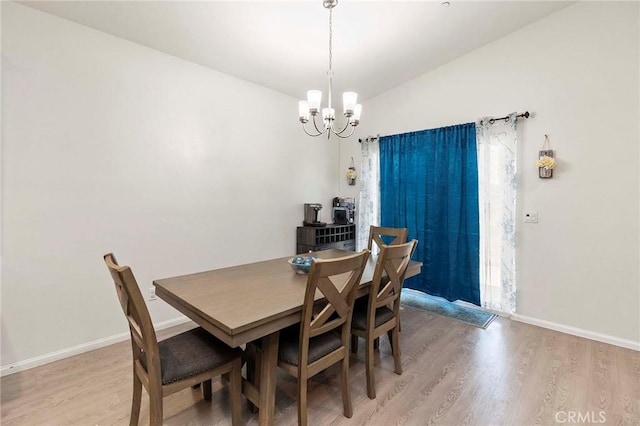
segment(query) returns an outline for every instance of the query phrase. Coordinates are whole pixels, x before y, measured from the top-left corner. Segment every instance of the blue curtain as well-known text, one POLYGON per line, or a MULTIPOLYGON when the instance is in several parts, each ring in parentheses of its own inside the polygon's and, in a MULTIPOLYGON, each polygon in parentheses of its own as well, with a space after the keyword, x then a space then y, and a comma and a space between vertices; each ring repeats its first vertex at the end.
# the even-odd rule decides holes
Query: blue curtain
POLYGON ((409 231, 409 238, 420 240, 413 258, 423 262, 422 275, 406 280, 404 286, 453 301, 458 299, 480 305, 479 264, 479 223, 478 176, 475 123, 471 123, 382 137, 380 141, 380 167, 381 227, 406 227, 409 231))

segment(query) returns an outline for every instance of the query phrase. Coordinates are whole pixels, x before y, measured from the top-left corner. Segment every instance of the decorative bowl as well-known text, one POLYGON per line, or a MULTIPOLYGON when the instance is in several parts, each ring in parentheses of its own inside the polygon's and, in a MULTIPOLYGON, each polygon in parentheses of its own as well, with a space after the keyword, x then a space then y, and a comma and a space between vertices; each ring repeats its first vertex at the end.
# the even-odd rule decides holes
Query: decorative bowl
POLYGON ((288 262, 293 271, 299 274, 306 274, 310 271, 312 260, 316 258, 313 256, 309 256, 305 257, 301 256, 296 256, 296 257, 289 259, 288 262))

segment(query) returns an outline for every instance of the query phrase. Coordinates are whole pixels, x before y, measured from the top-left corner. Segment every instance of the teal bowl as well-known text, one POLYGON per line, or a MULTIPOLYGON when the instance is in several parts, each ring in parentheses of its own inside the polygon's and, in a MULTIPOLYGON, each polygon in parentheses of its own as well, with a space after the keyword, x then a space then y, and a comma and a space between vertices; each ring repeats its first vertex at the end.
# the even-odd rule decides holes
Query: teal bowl
MULTIPOLYGON (((298 274, 307 274, 310 270, 312 262, 298 263, 294 263, 294 258, 290 258, 288 262, 293 271, 298 274)), ((309 259, 310 258, 309 257, 305 257, 305 259, 309 259)), ((310 257, 312 259, 316 258, 314 257, 310 257)))

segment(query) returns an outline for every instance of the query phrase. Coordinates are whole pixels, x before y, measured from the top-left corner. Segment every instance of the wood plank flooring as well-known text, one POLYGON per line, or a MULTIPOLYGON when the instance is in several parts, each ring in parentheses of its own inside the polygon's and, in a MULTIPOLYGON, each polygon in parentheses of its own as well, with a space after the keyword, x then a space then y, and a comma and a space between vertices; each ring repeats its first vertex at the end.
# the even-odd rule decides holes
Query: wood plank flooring
MULTIPOLYGON (((375 371, 377 400, 367 398, 364 370, 364 349, 361 341, 358 355, 351 354, 350 380, 354 414, 351 419, 343 418, 338 369, 331 369, 314 377, 309 384, 309 425, 521 425, 584 424, 640 425, 640 352, 633 351, 501 318, 483 330, 410 307, 403 307, 401 341, 404 375, 395 375, 387 337, 382 338, 375 371)), ((128 425, 131 400, 131 357, 129 341, 113 345, 0 379, 1 425, 128 425)), ((199 390, 187 390, 165 398, 165 425, 230 425, 227 387, 217 381, 211 403, 202 399, 199 390)), ((294 379, 280 372, 276 397, 276 425, 293 425, 297 424, 296 387, 294 379)), ((144 390, 140 424, 148 424, 148 399, 144 390)), ((257 414, 250 413, 245 402, 243 413, 245 424, 257 424, 257 414)), ((164 338, 193 326, 188 324, 160 332, 159 337, 164 338)))

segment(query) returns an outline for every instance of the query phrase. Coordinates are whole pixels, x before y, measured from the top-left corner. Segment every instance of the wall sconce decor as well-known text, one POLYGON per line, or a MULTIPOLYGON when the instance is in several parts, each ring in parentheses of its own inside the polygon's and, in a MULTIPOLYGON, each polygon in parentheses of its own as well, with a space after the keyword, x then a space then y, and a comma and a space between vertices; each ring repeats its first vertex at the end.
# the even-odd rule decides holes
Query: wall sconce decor
POLYGON ((539 152, 539 158, 536 164, 538 168, 540 178, 553 178, 553 170, 555 167, 554 151, 550 149, 550 144, 549 140, 548 135, 545 134, 545 140, 542 148, 539 152))
POLYGON ((349 168, 347 169, 346 176, 348 184, 352 186, 356 184, 356 180, 357 174, 354 164, 354 161, 352 156, 351 159, 351 163, 349 168))

